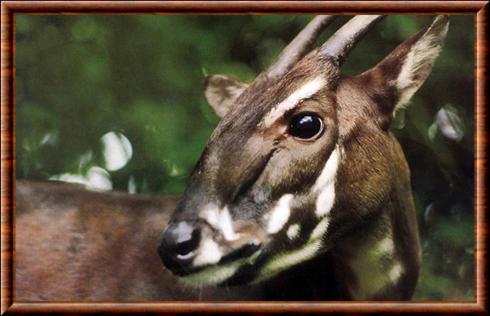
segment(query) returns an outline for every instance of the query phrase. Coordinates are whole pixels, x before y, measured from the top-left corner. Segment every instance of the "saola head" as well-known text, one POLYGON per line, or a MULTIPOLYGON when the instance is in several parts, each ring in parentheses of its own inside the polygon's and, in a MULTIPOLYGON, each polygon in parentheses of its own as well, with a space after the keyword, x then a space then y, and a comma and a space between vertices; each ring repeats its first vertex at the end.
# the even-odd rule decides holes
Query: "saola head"
POLYGON ((396 109, 405 104, 426 79, 437 56, 447 31, 448 19, 442 16, 436 17, 432 24, 401 44, 378 64, 360 75, 349 77, 340 77, 340 68, 349 53, 372 25, 379 20, 381 16, 355 16, 320 47, 309 52, 314 39, 334 18, 320 15, 312 21, 286 48, 275 63, 249 85, 221 75, 211 75, 206 80, 205 97, 221 119, 189 180, 188 186, 164 234, 159 251, 165 265, 185 281, 198 285, 250 283, 266 279, 284 270, 337 247, 373 218, 386 217, 382 228, 370 228, 369 232, 390 230, 389 240, 415 244, 408 254, 391 253, 401 261, 397 277, 410 269, 403 256, 418 256, 418 240, 407 165, 398 144, 388 129, 396 109), (402 229, 407 237, 398 237, 396 223, 390 221, 403 222, 411 228, 402 229), (403 221, 395 214, 403 211, 403 221))

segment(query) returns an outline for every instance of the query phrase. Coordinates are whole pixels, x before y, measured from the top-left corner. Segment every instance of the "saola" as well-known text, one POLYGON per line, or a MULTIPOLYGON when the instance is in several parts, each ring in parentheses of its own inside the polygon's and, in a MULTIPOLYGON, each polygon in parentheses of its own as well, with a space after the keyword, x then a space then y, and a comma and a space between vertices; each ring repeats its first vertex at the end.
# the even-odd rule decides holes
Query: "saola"
POLYGON ((205 96, 221 119, 189 180, 187 189, 179 203, 173 198, 134 194, 93 192, 58 183, 16 181, 14 284, 15 302, 53 301, 244 300, 410 299, 416 285, 420 262, 420 251, 414 205, 411 196, 409 170, 400 146, 389 130, 394 111, 406 104, 427 77, 440 49, 448 27, 448 17, 436 17, 432 24, 404 42, 372 69, 354 77, 341 77, 340 68, 348 54, 370 26, 381 18, 377 16, 359 16, 352 19, 317 49, 310 51, 314 40, 334 17, 321 16, 314 19, 285 49, 274 64, 249 85, 222 75, 211 75, 206 79, 205 96), (155 250, 161 242, 159 253, 168 269, 163 267, 155 250), (187 285, 178 284, 176 274, 187 285), (169 223, 162 237, 162 228, 169 223))
POLYGON ((371 26, 380 20, 380 16, 355 16, 343 26, 320 47, 310 51, 313 41, 334 18, 330 16, 318 16, 286 48, 274 64, 249 85, 222 75, 211 75, 206 79, 205 96, 215 111, 222 119, 214 131, 189 180, 188 186, 164 233, 159 250, 163 263, 186 283, 196 285, 232 285, 263 282, 270 289, 267 299, 384 299, 403 300, 411 298, 417 282, 420 264, 420 249, 415 209, 411 191, 409 169, 402 150, 389 128, 396 110, 405 105, 428 76, 444 41, 448 26, 448 17, 437 16, 432 24, 401 44, 374 67, 356 76, 345 77, 340 75, 340 69, 350 52, 371 26))

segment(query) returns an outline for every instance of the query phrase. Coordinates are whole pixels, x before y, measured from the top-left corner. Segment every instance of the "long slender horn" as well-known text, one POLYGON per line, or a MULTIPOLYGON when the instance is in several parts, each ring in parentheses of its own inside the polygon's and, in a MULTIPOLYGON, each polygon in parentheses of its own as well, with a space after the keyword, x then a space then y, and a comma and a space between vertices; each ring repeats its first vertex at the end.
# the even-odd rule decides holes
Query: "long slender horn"
POLYGON ((359 15, 352 18, 337 31, 320 47, 320 55, 331 57, 338 67, 344 62, 345 58, 360 40, 374 24, 380 20, 383 16, 377 15, 359 15))
POLYGON ((268 78, 270 79, 279 77, 283 75, 310 50, 315 40, 319 35, 335 18, 335 16, 323 15, 314 18, 290 43, 282 52, 275 63, 271 66, 270 66, 266 72, 268 78))

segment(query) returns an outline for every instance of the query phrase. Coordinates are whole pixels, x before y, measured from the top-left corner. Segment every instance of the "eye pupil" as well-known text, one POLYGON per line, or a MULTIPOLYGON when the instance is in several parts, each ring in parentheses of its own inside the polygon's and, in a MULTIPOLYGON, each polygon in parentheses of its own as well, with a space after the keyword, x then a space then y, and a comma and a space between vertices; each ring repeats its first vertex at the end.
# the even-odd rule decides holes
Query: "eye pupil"
POLYGON ((289 125, 289 134, 297 138, 305 140, 309 140, 314 138, 320 135, 323 130, 323 123, 321 119, 317 115, 313 113, 300 113, 292 118, 289 125))

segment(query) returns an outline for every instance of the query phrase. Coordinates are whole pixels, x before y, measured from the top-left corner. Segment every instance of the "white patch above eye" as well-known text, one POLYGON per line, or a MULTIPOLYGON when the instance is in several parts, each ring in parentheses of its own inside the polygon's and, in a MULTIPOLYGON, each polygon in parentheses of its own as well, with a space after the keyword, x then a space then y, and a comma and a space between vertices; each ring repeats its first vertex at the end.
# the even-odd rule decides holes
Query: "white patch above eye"
POLYGON ((315 78, 307 82, 291 94, 284 100, 275 106, 264 118, 263 123, 265 127, 270 127, 275 121, 281 117, 288 111, 295 107, 303 100, 311 97, 321 89, 325 84, 325 80, 322 75, 315 78))
POLYGON ((313 191, 318 194, 316 202, 316 206, 315 213, 318 218, 325 216, 329 213, 333 206, 335 199, 335 180, 340 160, 340 152, 339 147, 340 146, 336 145, 325 165, 320 175, 317 179, 313 187, 313 191))
POLYGON ((272 210, 269 217, 267 224, 267 231, 270 235, 276 233, 281 230, 288 220, 290 215, 290 204, 293 198, 293 194, 284 194, 278 201, 276 205, 272 210))
POLYGON ((231 216, 229 210, 227 206, 220 210, 216 205, 210 204, 204 209, 200 215, 209 225, 218 230, 222 233, 224 238, 228 241, 232 241, 238 239, 238 235, 234 232, 231 216))
POLYGON ((213 240, 208 238, 202 241, 198 250, 198 254, 193 261, 193 265, 196 267, 205 265, 218 263, 222 257, 222 253, 220 249, 218 244, 213 240))
POLYGON ((298 237, 299 233, 301 228, 299 224, 292 224, 294 225, 290 225, 286 233, 289 239, 292 240, 298 237))

